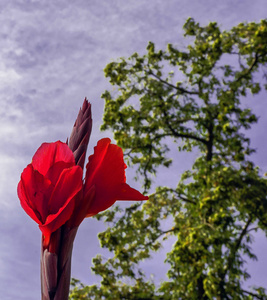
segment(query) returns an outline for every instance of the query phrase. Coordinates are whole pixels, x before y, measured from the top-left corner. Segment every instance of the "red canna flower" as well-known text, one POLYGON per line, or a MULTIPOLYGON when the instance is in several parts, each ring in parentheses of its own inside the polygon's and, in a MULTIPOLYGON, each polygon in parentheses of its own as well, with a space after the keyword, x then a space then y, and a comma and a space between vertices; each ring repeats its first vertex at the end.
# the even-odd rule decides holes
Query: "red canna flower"
POLYGON ((92 216, 108 208, 115 203, 116 200, 144 200, 149 199, 139 192, 126 184, 125 170, 126 166, 123 160, 123 153, 121 148, 111 143, 110 139, 106 138, 100 140, 94 150, 94 154, 89 157, 89 161, 86 167, 86 173, 84 187, 82 185, 82 168, 76 165, 73 153, 66 144, 59 141, 54 143, 46 143, 42 144, 33 157, 32 162, 24 170, 21 175, 21 180, 18 185, 18 194, 22 207, 31 218, 38 223, 41 230, 48 243, 50 235, 69 220, 70 227, 78 226, 84 218, 92 216))
POLYGON ((75 206, 75 197, 82 189, 82 180, 83 172, 81 167, 75 165, 74 155, 67 145, 59 141, 52 143, 43 143, 33 156, 32 163, 25 168, 21 175, 21 179, 18 185, 18 195, 22 206, 25 211, 32 219, 38 223, 41 230, 46 239, 46 242, 49 242, 50 235, 65 223, 71 216, 75 206))

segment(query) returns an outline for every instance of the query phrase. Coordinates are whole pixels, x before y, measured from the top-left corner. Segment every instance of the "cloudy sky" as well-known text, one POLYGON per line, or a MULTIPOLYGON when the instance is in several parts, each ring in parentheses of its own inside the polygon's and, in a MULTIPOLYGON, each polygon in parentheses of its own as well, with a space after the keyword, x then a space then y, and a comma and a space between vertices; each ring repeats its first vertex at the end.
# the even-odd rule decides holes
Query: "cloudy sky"
MULTIPOLYGON (((31 160, 32 156, 41 143, 59 140, 65 141, 71 130, 79 108, 85 96, 92 102, 94 126, 88 153, 92 153, 93 146, 100 137, 108 136, 112 138, 112 132, 100 133, 98 129, 101 123, 104 104, 100 97, 102 92, 110 86, 102 71, 106 64, 119 57, 128 56, 137 51, 142 53, 150 40, 164 48, 168 42, 183 46, 182 26, 188 17, 193 17, 204 26, 210 21, 216 21, 226 30, 243 21, 258 21, 266 16, 266 0, 139 0, 78 0, 74 1, 60 0, 0 0, 0 6, 0 122, 0 205, 0 291, 1 299, 7 300, 20 299, 35 300, 40 298, 39 261, 41 235, 37 226, 25 213, 21 208, 16 194, 16 187, 22 170, 31 160)), ((86 219, 80 228, 74 246, 72 276, 80 279, 85 283, 91 284, 97 281, 90 271, 91 260, 99 251, 97 233, 105 228, 102 224, 92 219, 86 219)), ((266 93, 254 98, 252 105, 256 113, 261 116, 260 122, 250 134, 253 144, 258 150, 253 160, 267 171, 267 161, 265 150, 264 111, 266 114, 266 93)), ((255 236, 258 262, 249 264, 248 271, 254 275, 249 284, 259 284, 267 286, 266 277, 267 262, 264 256, 267 252, 267 244, 264 235, 255 236)), ((145 265, 148 272, 160 274, 152 260, 145 265)), ((133 180, 133 173, 128 169, 127 177, 132 186, 138 186, 133 180)))

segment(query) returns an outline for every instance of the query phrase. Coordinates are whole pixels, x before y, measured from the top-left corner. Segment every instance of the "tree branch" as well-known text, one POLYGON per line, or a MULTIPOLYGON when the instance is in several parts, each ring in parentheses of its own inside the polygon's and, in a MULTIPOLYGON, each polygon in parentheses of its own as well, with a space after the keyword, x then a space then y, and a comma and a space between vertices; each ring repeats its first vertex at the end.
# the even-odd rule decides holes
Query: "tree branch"
POLYGON ((260 296, 254 293, 244 290, 242 290, 242 292, 252 296, 258 299, 263 300, 267 298, 265 298, 260 296))
POLYGON ((171 192, 177 194, 178 197, 185 202, 186 202, 196 205, 196 201, 189 199, 185 197, 181 196, 181 194, 177 191, 175 189, 169 188, 165 187, 167 188, 165 188, 162 190, 158 192, 156 192, 150 195, 150 197, 154 195, 160 194, 166 192, 171 192))
POLYGON ((252 70, 256 65, 258 63, 258 59, 259 57, 257 53, 256 52, 254 60, 251 65, 244 74, 240 75, 239 79, 238 77, 236 81, 237 82, 238 82, 247 76, 252 70))
POLYGON ((164 84, 172 88, 177 90, 183 94, 198 95, 199 95, 199 92, 195 91, 189 91, 185 89, 174 85, 162 79, 158 76, 155 74, 150 70, 150 71, 146 72, 150 75, 151 75, 164 84))
POLYGON ((169 116, 167 114, 166 110, 164 108, 164 101, 160 95, 159 98, 161 101, 161 105, 162 111, 164 115, 166 124, 170 130, 172 132, 173 136, 181 138, 187 138, 191 139, 196 140, 205 144, 206 146, 208 143, 205 139, 198 137, 194 135, 182 133, 179 133, 174 130, 169 121, 169 116))
POLYGON ((230 269, 231 268, 235 258, 235 256, 237 252, 238 251, 241 244, 242 240, 247 233, 248 228, 252 221, 252 217, 248 217, 250 218, 247 221, 247 222, 243 228, 243 229, 238 239, 237 239, 233 249, 230 254, 228 260, 227 267, 224 273, 223 277, 225 277, 227 273, 230 269))

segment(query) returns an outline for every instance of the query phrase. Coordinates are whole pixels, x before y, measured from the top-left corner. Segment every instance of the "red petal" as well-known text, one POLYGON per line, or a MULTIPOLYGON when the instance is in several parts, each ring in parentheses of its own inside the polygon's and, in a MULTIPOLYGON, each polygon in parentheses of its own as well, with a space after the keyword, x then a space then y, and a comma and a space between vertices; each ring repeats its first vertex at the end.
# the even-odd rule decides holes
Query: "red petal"
POLYGON ((49 214, 56 214, 60 209, 62 207, 68 202, 72 200, 75 196, 82 188, 83 184, 82 185, 82 180, 83 172, 80 166, 75 166, 73 167, 68 169, 64 169, 60 175, 60 176, 52 194, 49 203, 49 214))
POLYGON ((92 186, 87 192, 84 196, 77 199, 76 200, 75 211, 74 209, 73 215, 70 220, 69 219, 68 226, 71 228, 78 227, 85 217, 87 217, 87 212, 90 206, 92 201, 94 200, 95 194, 95 186, 92 186))
POLYGON ((62 207, 58 210, 56 214, 50 214, 47 218, 46 223, 43 225, 39 225, 39 227, 45 237, 46 244, 50 239, 50 235, 54 232, 69 220, 72 214, 74 209, 75 203, 74 199, 70 199, 70 201, 66 202, 63 207, 62 207))
POLYGON ((105 138, 98 141, 97 145, 94 149, 94 154, 89 157, 89 161, 86 167, 86 181, 85 185, 91 186, 97 182, 103 182, 102 187, 106 188, 108 187, 112 187, 119 182, 119 183, 126 182, 125 174, 124 170, 126 167, 123 160, 123 153, 121 148, 116 145, 112 144, 109 138, 105 138))
POLYGON ((51 233, 55 231, 68 221, 71 217, 74 210, 75 204, 75 196, 81 191, 82 187, 82 177, 83 173, 80 166, 76 166, 64 170, 60 176, 49 202, 49 214, 44 225, 39 225, 39 227, 45 237, 45 241, 49 241, 51 233))
POLYGON ((117 200, 146 200, 149 198, 144 196, 136 190, 131 188, 130 186, 126 184, 125 170, 126 166, 124 162, 122 149, 116 145, 110 143, 110 139, 106 138, 99 141, 97 145, 94 149, 94 154, 89 157, 89 161, 86 167, 85 194, 91 186, 95 185, 96 194, 88 211, 86 216, 91 216, 110 207, 117 200))
POLYGON ((38 171, 34 170, 32 164, 29 164, 24 170, 21 175, 21 180, 18 186, 18 195, 22 206, 26 213, 35 221, 39 224, 44 223, 47 216, 48 210, 48 203, 52 189, 51 182, 42 175, 38 171))
POLYGON ((65 168, 66 169, 71 168, 73 165, 73 163, 68 163, 61 161, 59 161, 52 165, 47 172, 45 177, 49 179, 52 183, 55 186, 59 178, 59 177, 65 168))
POLYGON ((34 169, 38 170, 41 174, 46 175, 51 166, 60 161, 67 162, 65 163, 70 163, 74 166, 75 165, 75 161, 74 156, 72 152, 67 145, 67 144, 60 142, 62 141, 58 141, 54 143, 43 143, 38 149, 33 157, 32 162, 34 169))

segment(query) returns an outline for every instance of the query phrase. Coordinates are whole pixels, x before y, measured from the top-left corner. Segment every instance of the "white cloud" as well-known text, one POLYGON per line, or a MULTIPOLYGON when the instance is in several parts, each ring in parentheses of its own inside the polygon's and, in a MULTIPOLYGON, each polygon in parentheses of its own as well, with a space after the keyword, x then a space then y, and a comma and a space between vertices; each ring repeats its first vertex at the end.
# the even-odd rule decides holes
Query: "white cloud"
POLYGON ((14 69, 7 69, 1 70, 2 68, 0 67, 0 89, 5 88, 7 86, 15 85, 16 83, 21 77, 14 69))

